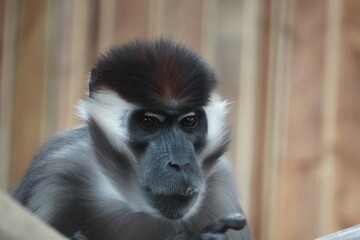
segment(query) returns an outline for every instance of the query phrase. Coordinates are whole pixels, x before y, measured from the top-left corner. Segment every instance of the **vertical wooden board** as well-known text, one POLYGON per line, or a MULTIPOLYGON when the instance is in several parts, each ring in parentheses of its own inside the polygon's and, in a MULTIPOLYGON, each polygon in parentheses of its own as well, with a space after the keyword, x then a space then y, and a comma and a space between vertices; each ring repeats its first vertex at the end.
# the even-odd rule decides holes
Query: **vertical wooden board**
MULTIPOLYGON (((202 43, 204 46, 204 50, 203 54, 207 57, 207 59, 217 72, 219 79, 218 89, 219 93, 231 103, 227 120, 233 133, 228 155, 233 162, 236 163, 236 136, 235 132, 237 129, 238 114, 239 94, 240 65, 241 47, 241 21, 242 15, 240 10, 242 5, 242 1, 237 1, 227 0, 222 2, 216 1, 206 1, 205 9, 203 19, 203 30, 202 43)), ((248 199, 246 195, 246 202, 248 199)))
POLYGON ((257 128, 256 123, 256 118, 258 98, 258 80, 259 74, 258 69, 258 52, 260 32, 259 30, 260 24, 260 1, 244 1, 242 5, 238 7, 241 9, 241 37, 240 41, 241 45, 240 52, 234 54, 240 54, 240 60, 239 64, 240 70, 240 75, 236 78, 238 87, 238 97, 236 111, 237 109, 236 134, 236 167, 238 175, 240 189, 244 196, 243 205, 245 212, 248 213, 250 207, 251 183, 253 175, 253 167, 255 152, 259 150, 255 148, 257 128))
MULTIPOLYGON (((261 204, 261 199, 256 198, 257 202, 250 198, 251 192, 260 190, 259 184, 262 174, 260 169, 257 169, 258 176, 253 175, 253 165, 255 152, 262 152, 258 145, 255 145, 260 122, 255 119, 257 115, 258 93, 258 84, 261 89, 266 91, 264 84, 260 84, 258 81, 259 68, 257 68, 260 27, 259 22, 261 18, 260 10, 262 3, 261 1, 242 1, 229 0, 225 1, 204 1, 203 32, 202 41, 204 45, 205 54, 218 71, 220 79, 219 87, 221 95, 225 97, 231 102, 233 102, 229 116, 229 121, 233 135, 229 155, 236 167, 237 178, 239 182, 241 202, 245 210, 248 214, 250 225, 253 229, 255 233, 255 238, 259 236, 260 225, 254 228, 254 222, 258 221, 261 216, 257 215, 255 220, 251 211, 259 209, 259 204, 261 204), (251 184, 252 176, 258 180, 256 185, 251 184)), ((261 162, 264 159, 257 159, 261 162)))
POLYGON ((98 35, 96 36, 92 36, 98 38, 98 50, 97 54, 107 49, 116 42, 116 21, 117 11, 118 7, 117 6, 118 1, 117 0, 113 0, 103 1, 100 0, 99 3, 98 9, 94 9, 93 11, 98 11, 99 20, 98 21, 98 27, 97 25, 98 30, 96 34, 98 35))
POLYGON ((0 83, 0 188, 6 190, 9 186, 9 180, 11 156, 12 113, 13 97, 13 83, 15 63, 15 57, 16 47, 15 42, 16 36, 17 16, 16 18, 18 2, 8 0, 6 1, 2 1, 2 20, 2 34, 1 46, 0 83))
POLYGON ((245 189, 246 184, 244 179, 248 169, 240 169, 241 164, 250 159, 240 159, 241 147, 237 147, 240 136, 246 136, 246 134, 241 133, 239 121, 239 111, 242 100, 242 96, 239 95, 240 91, 240 73, 244 66, 245 62, 241 62, 242 47, 247 47, 242 45, 243 41, 243 14, 246 10, 242 11, 243 1, 225 0, 227 1, 208 1, 204 2, 203 19, 203 30, 202 43, 203 53, 212 66, 216 69, 219 79, 218 90, 223 97, 232 103, 230 108, 229 114, 227 119, 232 133, 232 137, 228 155, 236 167, 236 172, 240 187, 241 201, 248 212, 249 196, 245 189))
POLYGON ((5 38, 7 37, 5 31, 5 19, 6 21, 5 14, 6 16, 5 9, 5 0, 0 0, 0 189, 4 189, 7 187, 8 175, 9 162, 8 151, 8 146, 10 138, 10 133, 5 129, 7 129, 10 121, 6 114, 8 114, 6 105, 2 102, 8 102, 8 97, 3 96, 4 92, 4 89, 6 81, 4 80, 6 71, 4 62, 5 58, 5 50, 4 52, 5 44, 5 38))
POLYGON ((97 30, 93 25, 93 21, 96 21, 96 15, 90 16, 91 11, 90 6, 94 1, 81 0, 77 1, 66 0, 62 1, 52 0, 50 6, 51 17, 49 21, 49 47, 50 51, 49 68, 49 74, 47 106, 47 115, 48 127, 47 136, 51 136, 57 131, 67 129, 75 126, 82 122, 76 115, 76 105, 81 97, 83 97, 86 90, 87 77, 90 70, 91 58, 93 58, 97 49, 97 39, 90 39, 89 34, 91 28, 97 30))
MULTIPOLYGON (((215 34, 214 46, 215 54, 214 64, 218 71, 220 77, 219 86, 220 92, 228 98, 232 102, 239 104, 239 89, 241 65, 240 63, 241 53, 241 48, 246 46, 242 46, 243 37, 241 29, 242 27, 242 22, 243 18, 241 8, 242 10, 243 5, 242 1, 231 1, 227 0, 220 3, 217 1, 216 8, 217 12, 216 17, 214 34, 215 34)), ((234 112, 230 117, 230 122, 235 126, 237 115, 235 107, 232 111, 234 112)))
POLYGON ((214 67, 216 59, 215 52, 216 40, 218 36, 218 25, 219 20, 218 13, 218 1, 214 0, 204 1, 202 16, 202 22, 201 45, 201 49, 200 51, 203 57, 214 67))
POLYGON ((219 82, 218 86, 220 94, 230 102, 232 103, 228 117, 228 121, 231 129, 234 134, 232 136, 232 140, 229 152, 229 156, 236 165, 237 160, 241 161, 240 159, 236 159, 237 134, 234 133, 237 131, 238 112, 241 96, 239 96, 240 75, 241 42, 241 21, 242 15, 240 10, 242 5, 242 1, 224 1, 221 3, 214 1, 214 8, 216 9, 215 20, 210 24, 214 24, 212 32, 213 36, 213 44, 212 49, 214 58, 212 63, 217 71, 219 78, 219 82), (237 28, 233 28, 233 26, 237 26, 237 28))
MULTIPOLYGON (((56 129, 61 130, 76 126, 81 123, 80 119, 76 116, 76 104, 78 103, 79 99, 83 97, 86 90, 86 82, 90 68, 89 54, 88 53, 90 47, 88 36, 90 27, 88 23, 89 19, 90 1, 81 0, 79 1, 64 1, 60 2, 62 10, 60 20, 60 29, 63 41, 59 43, 59 48, 55 49, 55 55, 59 56, 59 59, 52 59, 59 62, 59 74, 57 86, 58 95, 56 100, 57 106, 57 120, 58 118, 56 129)), ((96 52, 96 46, 91 50, 96 52)))
POLYGON ((116 36, 116 40, 118 43, 122 43, 130 41, 136 38, 144 38, 148 37, 149 33, 149 15, 150 1, 134 0, 122 0, 117 3, 116 27, 115 28, 116 36))
POLYGON ((256 127, 257 129, 255 137, 254 148, 255 149, 253 163, 253 172, 251 180, 251 194, 249 197, 251 205, 250 208, 250 225, 253 231, 254 239, 266 239, 266 236, 263 236, 263 232, 262 219, 264 211, 264 207, 262 204, 263 199, 266 195, 264 193, 264 185, 263 187, 265 166, 264 162, 265 158, 266 120, 268 118, 267 105, 269 77, 270 55, 271 16, 271 5, 272 1, 266 1, 261 4, 260 15, 261 20, 259 41, 258 50, 259 65, 258 66, 257 98, 256 109, 256 127))
POLYGON ((67 79, 69 87, 68 90, 67 113, 69 117, 69 121, 66 128, 73 127, 80 124, 81 120, 76 116, 76 105, 80 99, 84 97, 87 86, 87 79, 90 71, 89 50, 94 51, 97 49, 90 46, 89 34, 91 25, 90 24, 90 7, 91 1, 85 0, 80 1, 73 1, 73 27, 71 31, 70 54, 70 74, 69 79, 67 79))
POLYGON ((62 1, 50 0, 48 8, 49 13, 48 30, 48 45, 49 49, 47 89, 46 110, 46 123, 45 136, 49 137, 57 131, 59 126, 59 122, 62 122, 62 115, 58 114, 58 99, 60 95, 65 93, 61 87, 67 76, 64 76, 64 72, 68 73, 67 60, 68 53, 66 50, 68 46, 69 38, 69 34, 65 34, 63 25, 67 26, 71 26, 70 22, 71 18, 67 15, 63 16, 65 11, 69 14, 70 10, 65 9, 66 1, 62 1))
MULTIPOLYGON (((221 2, 215 0, 204 1, 203 10, 201 44, 201 48, 200 52, 209 64, 215 68, 219 78, 218 91, 231 102, 236 102, 238 98, 239 89, 238 89, 240 70, 239 71, 240 59, 241 37, 241 13, 239 10, 243 2, 241 1, 226 0, 221 2)), ((235 109, 231 108, 229 119, 229 122, 236 123, 236 118, 235 109)))
POLYGON ((46 69, 45 28, 46 10, 47 2, 44 0, 37 0, 33 1, 22 1, 20 11, 18 43, 17 63, 14 87, 13 111, 12 146, 11 154, 12 160, 10 180, 12 185, 16 182, 23 173, 28 164, 31 159, 31 156, 35 153, 43 139, 45 101, 45 92, 46 86, 45 75, 46 69))
MULTIPOLYGON (((0 75, 1 77, 2 73, 3 69, 2 70, 3 62, 4 46, 5 30, 4 32, 5 28, 4 24, 5 22, 5 0, 0 0, 0 75)), ((0 85, 1 85, 2 80, 0 77, 0 85)), ((1 121, 0 123, 1 125, 1 121)))
POLYGON ((201 0, 196 1, 188 0, 174 0, 170 1, 164 1, 162 10, 161 15, 161 27, 160 34, 165 37, 168 37, 184 44, 188 46, 197 51, 201 50, 202 17, 203 9, 203 1, 201 0))
POLYGON ((325 1, 298 0, 293 2, 294 14, 289 31, 292 35, 292 53, 289 66, 287 79, 290 89, 288 102, 287 130, 287 141, 281 175, 279 180, 280 190, 279 200, 281 205, 279 218, 275 220, 279 223, 279 235, 274 239, 311 239, 317 236, 317 221, 318 217, 317 200, 318 196, 317 175, 317 170, 321 154, 321 139, 322 87, 324 56, 324 39, 325 1))
POLYGON ((49 8, 50 13, 49 26, 49 74, 47 92, 48 90, 47 101, 47 127, 46 136, 49 137, 59 130, 67 127, 69 124, 67 108, 68 101, 67 101, 71 66, 70 57, 71 30, 73 26, 73 15, 72 4, 70 0, 61 1, 51 0, 49 8))
POLYGON ((356 0, 343 1, 341 52, 340 65, 339 97, 338 102, 337 129, 337 140, 336 161, 335 166, 336 172, 335 209, 336 230, 348 227, 360 223, 360 217, 360 150, 359 146, 360 140, 360 70, 359 66, 360 60, 360 2, 356 0))
POLYGON ((280 225, 279 216, 282 205, 279 200, 280 185, 279 182, 281 169, 284 159, 283 152, 286 141, 286 130, 285 126, 287 114, 288 92, 289 87, 288 78, 288 69, 290 65, 290 58, 291 38, 288 32, 288 18, 292 13, 292 5, 287 0, 273 0, 270 5, 270 18, 269 55, 267 81, 266 98, 265 115, 263 161, 263 172, 261 172, 263 180, 262 185, 263 190, 261 202, 262 215, 261 220, 261 235, 262 239, 271 240, 279 239, 278 234, 280 225))
POLYGON ((324 64, 323 104, 322 123, 322 154, 318 172, 319 190, 318 206, 319 210, 319 229, 318 236, 321 236, 332 233, 335 220, 334 215, 335 206, 334 203, 335 178, 336 144, 336 131, 337 113, 338 107, 337 107, 340 78, 339 72, 340 54, 341 23, 342 7, 343 1, 329 0, 326 7, 327 16, 326 17, 326 33, 324 45, 327 51, 324 54, 325 61, 324 64))
POLYGON ((116 1, 109 1, 91 0, 89 3, 87 13, 86 28, 88 29, 86 35, 87 40, 86 51, 86 59, 84 59, 87 70, 89 72, 96 59, 98 55, 109 48, 113 42, 115 42, 114 32, 115 12, 116 8, 110 10, 109 8, 113 6, 111 3, 116 3, 116 1), (101 5, 104 1, 104 3, 109 3, 110 7, 107 8, 103 14, 107 13, 109 16, 109 20, 107 23, 106 21, 101 23, 101 5), (104 34, 105 41, 100 42, 103 38, 102 34, 104 34), (103 29, 106 29, 101 33, 99 32, 103 29), (112 34, 106 34, 110 32, 111 30, 112 34))

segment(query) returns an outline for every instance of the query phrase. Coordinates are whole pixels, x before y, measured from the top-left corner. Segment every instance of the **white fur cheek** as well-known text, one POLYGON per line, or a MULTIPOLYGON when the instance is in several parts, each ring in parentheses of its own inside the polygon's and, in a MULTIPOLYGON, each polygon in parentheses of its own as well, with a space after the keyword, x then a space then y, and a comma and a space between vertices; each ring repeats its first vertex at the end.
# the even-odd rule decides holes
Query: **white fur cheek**
POLYGON ((81 101, 78 106, 78 114, 82 119, 86 121, 90 119, 94 120, 104 132, 113 146, 120 151, 126 153, 131 159, 135 159, 130 149, 128 148, 127 141, 129 138, 127 127, 128 120, 131 112, 138 108, 133 104, 127 102, 116 94, 115 92, 108 90, 99 90, 93 94, 93 97, 86 100, 81 101))
POLYGON ((229 104, 226 100, 222 100, 218 95, 212 94, 210 101, 208 105, 204 107, 205 112, 207 117, 208 125, 207 144, 203 151, 201 152, 200 157, 201 161, 213 153, 216 148, 224 142, 228 132, 227 128, 226 119, 228 112, 229 104))
MULTIPOLYGON (((93 94, 93 97, 86 100, 81 101, 78 106, 78 115, 85 121, 92 119, 95 121, 106 135, 113 147, 126 154, 135 162, 135 158, 127 143, 129 139, 128 125, 130 114, 140 107, 136 105, 129 103, 120 97, 114 92, 110 90, 99 90, 93 94)), ((134 193, 128 193, 122 192, 121 188, 117 188, 115 183, 111 181, 111 177, 106 175, 106 173, 102 171, 98 176, 97 181, 95 184, 97 189, 97 196, 99 200, 104 202, 115 201, 124 204, 133 212, 146 212, 152 215, 157 215, 157 211, 148 205, 141 195, 141 189, 134 190, 134 193)), ((126 184, 133 185, 135 189, 138 185, 131 183, 126 184)))

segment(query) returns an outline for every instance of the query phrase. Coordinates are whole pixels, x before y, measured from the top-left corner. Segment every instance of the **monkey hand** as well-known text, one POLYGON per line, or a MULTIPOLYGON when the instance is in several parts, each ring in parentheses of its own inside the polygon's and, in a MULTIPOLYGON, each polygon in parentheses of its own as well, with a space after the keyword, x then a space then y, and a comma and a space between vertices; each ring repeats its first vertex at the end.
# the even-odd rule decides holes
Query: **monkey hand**
POLYGON ((243 214, 237 213, 226 217, 219 219, 205 227, 200 233, 181 233, 167 240, 225 240, 228 238, 225 234, 227 230, 231 229, 235 230, 239 230, 243 229, 246 225, 246 219, 243 214))
POLYGON ((69 239, 70 240, 88 240, 84 235, 83 236, 81 232, 77 232, 73 234, 69 239))

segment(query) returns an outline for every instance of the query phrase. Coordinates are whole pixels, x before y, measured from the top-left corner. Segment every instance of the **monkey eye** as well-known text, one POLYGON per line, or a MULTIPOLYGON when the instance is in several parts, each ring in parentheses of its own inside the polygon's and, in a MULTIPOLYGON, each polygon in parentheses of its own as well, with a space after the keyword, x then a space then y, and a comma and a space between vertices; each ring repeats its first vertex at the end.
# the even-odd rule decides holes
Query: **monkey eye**
POLYGON ((147 116, 143 116, 141 120, 140 118, 140 126, 145 129, 152 129, 158 127, 160 125, 160 121, 154 117, 147 116))
POLYGON ((192 129, 197 127, 198 125, 198 119, 195 113, 193 112, 192 112, 182 115, 178 118, 178 123, 179 121, 180 125, 186 129, 192 129))
POLYGON ((146 112, 141 118, 139 122, 141 127, 147 130, 156 128, 157 127, 165 120, 165 117, 161 115, 149 112, 146 112))

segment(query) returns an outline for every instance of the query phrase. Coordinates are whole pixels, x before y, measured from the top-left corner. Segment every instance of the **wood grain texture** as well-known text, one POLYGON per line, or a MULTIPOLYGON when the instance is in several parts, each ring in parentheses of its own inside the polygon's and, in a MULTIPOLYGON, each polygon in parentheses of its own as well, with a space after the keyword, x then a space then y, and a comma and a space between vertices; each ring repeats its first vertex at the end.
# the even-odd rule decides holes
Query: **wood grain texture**
POLYGON ((236 128, 236 140, 235 144, 236 148, 235 163, 238 175, 238 180, 242 195, 242 206, 246 209, 250 209, 250 198, 252 190, 252 185, 251 181, 253 177, 254 169, 253 161, 256 150, 256 141, 257 127, 256 123, 257 111, 257 106, 259 95, 259 77, 258 64, 259 58, 258 49, 260 38, 260 4, 255 1, 245 1, 242 6, 240 31, 242 39, 241 43, 239 64, 240 68, 240 74, 237 80, 238 84, 238 96, 242 96, 241 101, 237 102, 235 110, 237 111, 237 124, 232 123, 236 128))
POLYGON ((114 43, 117 31, 116 17, 117 13, 117 3, 120 1, 114 0, 110 0, 106 1, 99 1, 98 9, 94 9, 95 13, 97 10, 99 15, 99 20, 98 25, 95 25, 98 31, 94 31, 94 35, 93 38, 98 38, 98 50, 99 48, 98 54, 105 50, 114 43))
POLYGON ((286 147, 286 131, 285 126, 287 117, 288 91, 289 85, 287 76, 289 65, 289 52, 291 46, 287 30, 288 16, 291 9, 289 2, 281 0, 276 0, 271 2, 269 9, 270 13, 269 35, 269 62, 267 74, 267 85, 264 111, 265 119, 263 123, 264 135, 264 140, 263 149, 256 149, 263 152, 263 167, 262 172, 256 173, 262 176, 262 180, 263 197, 261 200, 261 218, 257 221, 261 224, 260 233, 262 239, 278 239, 280 226, 279 215, 281 210, 280 195, 280 179, 282 168, 284 161, 284 150, 286 147))
POLYGON ((4 193, 5 192, 0 191, 0 216, 2 216, 0 223, 0 239, 3 240, 50 240, 65 240, 66 238, 62 236, 39 219, 32 215, 28 210, 24 208, 4 193))
MULTIPOLYGON (((65 41, 61 43, 63 58, 61 58, 65 71, 61 71, 62 78, 58 80, 58 84, 59 92, 57 102, 57 117, 62 120, 57 122, 56 129, 64 129, 75 126, 81 123, 80 119, 76 115, 76 104, 78 103, 79 99, 84 97, 85 93, 88 75, 90 71, 90 63, 88 57, 89 46, 89 27, 88 23, 90 19, 89 10, 90 12, 90 1, 81 0, 79 1, 64 1, 64 14, 61 19, 67 24, 63 24, 61 29, 66 37, 65 41)), ((96 46, 92 49, 96 50, 96 46)))
POLYGON ((264 205, 262 202, 266 195, 264 189, 264 178, 265 164, 264 160, 268 152, 265 151, 266 141, 266 134, 267 132, 266 125, 269 113, 267 108, 268 104, 267 100, 269 95, 273 95, 269 92, 270 87, 269 80, 270 66, 273 59, 270 59, 270 50, 272 47, 270 43, 272 27, 271 29, 272 20, 271 7, 272 1, 266 1, 266 3, 260 7, 260 22, 259 26, 258 64, 255 65, 258 67, 257 98, 256 105, 256 114, 255 118, 256 126, 256 135, 255 135, 253 164, 251 183, 250 201, 251 205, 251 210, 249 216, 254 237, 254 239, 262 239, 264 229, 262 225, 262 221, 264 209, 264 205))
POLYGON ((338 92, 339 92, 340 76, 339 66, 340 60, 341 21, 342 9, 343 1, 332 0, 327 2, 326 13, 326 21, 325 48, 331 50, 324 53, 325 62, 324 63, 324 76, 323 102, 324 104, 322 114, 322 153, 318 176, 319 186, 319 197, 318 201, 319 215, 319 235, 324 235, 329 233, 334 230, 335 217, 334 213, 335 209, 335 176, 334 178, 335 171, 337 132, 338 92))
POLYGON ((279 200, 282 204, 278 220, 280 224, 278 239, 312 239, 317 236, 318 222, 318 208, 317 203, 319 188, 317 181, 317 171, 321 157, 321 138, 322 120, 321 116, 323 105, 322 99, 323 91, 324 43, 325 19, 325 1, 302 1, 293 1, 293 14, 289 20, 290 41, 292 45, 287 79, 289 86, 287 105, 286 135, 287 142, 284 151, 284 157, 279 182, 280 187, 279 200))
POLYGON ((149 6, 150 1, 132 0, 122 0, 117 3, 116 26, 115 28, 116 40, 117 43, 122 43, 127 42, 136 38, 144 38, 148 36, 149 23, 148 18, 149 20, 149 10, 150 4, 149 6))
MULTIPOLYGON (((5 1, 3 0, 1 1, 0 2, 0 56, 2 56, 4 55, 4 47, 5 29, 4 31, 5 25, 5 14, 6 16, 5 7, 5 1)), ((1 57, 0 60, 0 66, 2 65, 4 60, 3 57, 1 57)), ((3 69, 1 67, 0 69, 0 77, 2 74, 3 69)), ((3 79, 0 79, 0 85, 2 80, 3 79)))
POLYGON ((162 14, 162 29, 161 34, 165 37, 169 37, 175 40, 183 43, 195 50, 198 51, 201 49, 200 43, 201 45, 202 22, 201 24, 202 18, 203 0, 194 1, 188 0, 174 0, 172 1, 164 1, 164 6, 162 14))
POLYGON ((359 13, 360 9, 360 1, 349 0, 344 2, 343 6, 341 44, 341 51, 339 68, 340 74, 338 99, 337 132, 335 174, 336 182, 335 205, 335 209, 336 229, 340 229, 349 227, 359 222, 360 210, 360 187, 359 189, 360 177, 359 171, 360 167, 360 150, 359 146, 360 138, 360 107, 359 103, 360 83, 359 77, 360 73, 359 63, 360 59, 360 17, 359 13))
POLYGON ((46 19, 46 1, 42 0, 36 0, 34 1, 23 1, 19 6, 19 24, 16 54, 16 66, 14 80, 13 107, 12 125, 11 154, 12 159, 11 166, 10 183, 14 184, 23 173, 31 159, 44 139, 44 130, 45 118, 44 111, 45 107, 46 71, 46 27, 44 19, 46 19), (36 15, 32 14, 37 11, 36 15))
POLYGON ((2 33, 1 50, 0 81, 0 188, 5 190, 9 187, 10 177, 11 153, 12 123, 13 101, 13 91, 14 85, 13 81, 15 70, 15 52, 16 46, 15 42, 16 38, 16 29, 13 27, 18 25, 17 16, 17 2, 8 0, 6 1, 2 1, 3 6, 2 11, 2 33))

